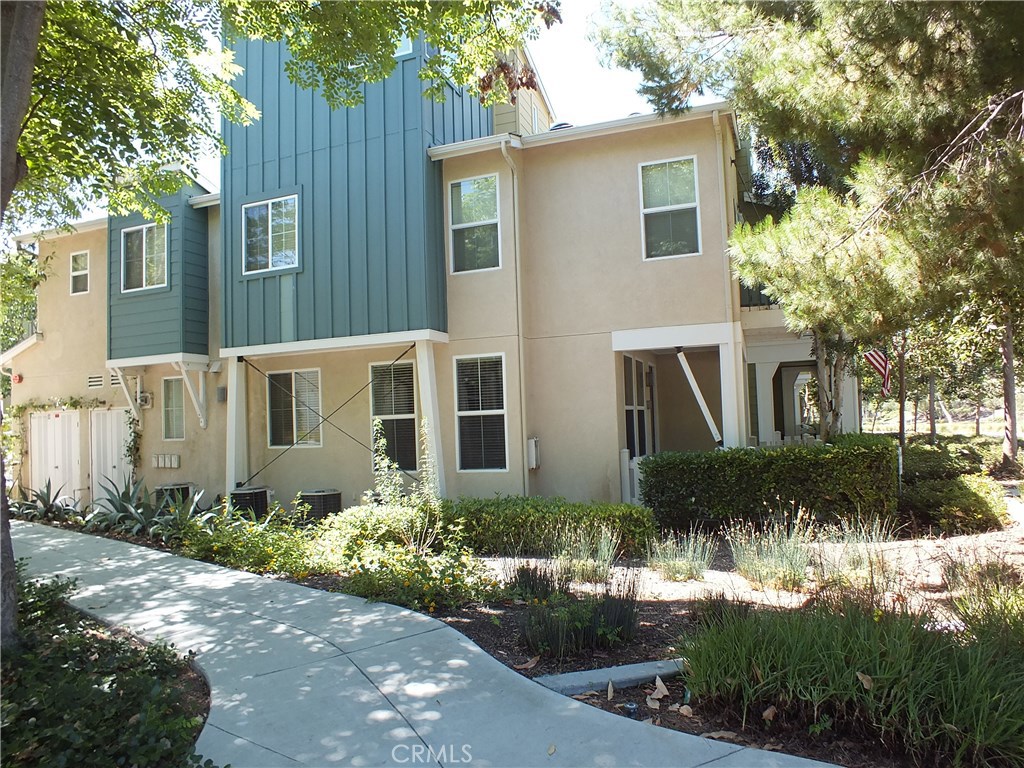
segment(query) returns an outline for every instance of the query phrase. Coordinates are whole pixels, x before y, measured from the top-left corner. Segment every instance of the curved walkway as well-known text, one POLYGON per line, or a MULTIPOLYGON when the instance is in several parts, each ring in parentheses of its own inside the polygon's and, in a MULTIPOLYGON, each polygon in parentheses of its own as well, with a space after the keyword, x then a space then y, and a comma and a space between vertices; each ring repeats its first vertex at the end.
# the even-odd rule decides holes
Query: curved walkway
POLYGON ((550 691, 507 668, 458 632, 432 618, 393 606, 311 589, 191 560, 135 545, 14 520, 12 528, 16 557, 28 557, 28 573, 40 576, 62 574, 79 580, 73 604, 105 621, 126 627, 145 638, 166 640, 183 652, 192 649, 211 686, 212 708, 196 749, 206 758, 238 768, 353 765, 516 766, 714 766, 718 768, 809 768, 825 764, 679 733, 619 717, 550 691))

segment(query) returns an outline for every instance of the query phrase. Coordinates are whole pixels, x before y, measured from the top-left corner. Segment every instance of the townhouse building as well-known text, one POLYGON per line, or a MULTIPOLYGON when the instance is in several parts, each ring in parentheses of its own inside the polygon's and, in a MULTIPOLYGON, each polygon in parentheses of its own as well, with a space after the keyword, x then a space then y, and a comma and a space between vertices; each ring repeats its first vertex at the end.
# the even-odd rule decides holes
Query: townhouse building
MULTIPOLYGON (((445 496, 519 494, 614 500, 636 498, 636 460, 655 451, 741 446, 803 435, 804 387, 813 372, 810 341, 786 331, 780 310, 732 277, 725 243, 742 216, 746 175, 734 110, 726 103, 704 105, 678 117, 635 116, 596 125, 555 128, 544 91, 521 93, 517 104, 486 108, 454 86, 440 104, 422 98, 420 41, 399 49, 395 72, 384 82, 365 86, 364 104, 332 111, 317 94, 294 87, 283 74, 284 49, 261 41, 241 45, 237 60, 246 70, 237 87, 261 110, 261 120, 248 127, 225 124, 220 190, 196 184, 163 201, 170 218, 166 225, 131 216, 86 221, 73 232, 32 234, 53 272, 39 289, 38 329, 0 359, 12 382, 12 403, 24 406, 21 487, 38 488, 48 479, 85 504, 100 497, 103 478, 124 477, 134 461, 150 487, 200 487, 207 495, 272 493, 285 502, 301 491, 348 507, 372 484, 371 424, 381 419, 392 458, 411 475, 419 470, 419 423, 429 423, 426 443, 445 496)), ((854 408, 844 428, 859 429, 854 408)))

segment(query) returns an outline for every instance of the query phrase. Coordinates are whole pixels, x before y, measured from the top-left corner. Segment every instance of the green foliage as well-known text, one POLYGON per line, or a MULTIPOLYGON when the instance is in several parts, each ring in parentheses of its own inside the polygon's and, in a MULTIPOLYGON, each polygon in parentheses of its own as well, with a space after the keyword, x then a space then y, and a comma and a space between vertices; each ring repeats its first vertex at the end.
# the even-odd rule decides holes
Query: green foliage
POLYGON ((534 597, 523 616, 520 627, 523 639, 530 652, 550 656, 559 660, 584 653, 617 646, 632 640, 638 625, 639 573, 631 570, 615 583, 606 584, 604 591, 598 595, 589 594, 581 597, 568 593, 555 593, 546 598, 534 597))
POLYGON ((915 763, 990 766, 1016 765, 1024 761, 1024 647, 993 639, 993 634, 968 628, 961 634, 936 630, 930 616, 905 611, 891 612, 850 600, 840 607, 820 605, 791 612, 717 606, 714 620, 706 621, 684 650, 689 666, 688 685, 700 700, 716 702, 739 711, 745 720, 774 705, 787 722, 820 727, 829 722, 837 732, 875 739, 906 752, 915 763))
POLYGON ((599 530, 604 527, 618 535, 623 555, 642 556, 655 533, 655 524, 651 510, 635 505, 598 502, 572 502, 559 498, 497 496, 492 498, 461 498, 446 505, 444 511, 446 519, 461 524, 467 545, 480 554, 511 555, 546 555, 556 551, 557 538, 567 525, 580 530, 599 530))
POLYGON ((718 551, 718 543, 716 537, 692 527, 688 534, 671 534, 666 538, 652 542, 648 555, 649 565, 664 578, 671 581, 702 580, 718 551))
POLYGON ((62 487, 54 491, 48 478, 43 488, 34 490, 29 489, 29 500, 10 500, 11 513, 28 520, 49 521, 64 521, 77 518, 77 509, 75 500, 67 496, 61 496, 62 487))
POLYGON ((619 534, 606 526, 596 528, 573 525, 565 525, 557 534, 553 554, 557 564, 571 580, 590 583, 603 583, 608 579, 619 549, 619 534))
POLYGON ((506 590, 510 595, 529 602, 535 599, 546 600, 554 595, 569 593, 572 577, 554 559, 525 559, 513 558, 505 563, 504 584, 506 590))
POLYGON ((686 453, 664 452, 645 458, 642 464, 641 497, 654 512, 660 526, 675 530, 685 530, 695 523, 706 520, 759 519, 781 504, 785 506, 794 505, 819 518, 891 517, 896 507, 896 454, 894 442, 887 438, 860 436, 854 439, 845 437, 834 445, 752 450, 748 449, 686 453))
POLYGON ((944 533, 955 534, 968 534, 1001 529, 1008 521, 1004 491, 999 484, 987 477, 979 475, 964 475, 948 479, 923 480, 905 487, 900 503, 901 514, 921 527, 935 527, 944 533))
POLYGON ((762 587, 793 591, 802 589, 808 581, 812 557, 809 544, 815 539, 815 531, 806 517, 799 514, 791 516, 782 516, 770 519, 764 525, 758 526, 750 522, 733 522, 727 530, 726 536, 730 546, 736 571, 753 583, 762 587))
POLYGON ((908 442, 903 457, 904 482, 914 484, 922 481, 939 480, 949 480, 967 474, 978 473, 984 468, 976 452, 958 448, 947 443, 933 446, 922 441, 908 442))
POLYGON ((19 624, 23 646, 18 654, 4 654, 2 669, 3 698, 2 719, 5 766, 75 766, 103 768, 114 765, 169 767, 184 764, 203 720, 188 715, 179 703, 175 677, 187 663, 166 645, 156 644, 139 647, 122 638, 98 630, 99 626, 63 603, 73 586, 71 581, 55 580, 48 582, 22 581, 19 585, 19 624))
POLYGON ((449 548, 437 553, 421 550, 403 545, 366 543, 357 550, 345 570, 345 591, 368 599, 384 601, 431 613, 437 610, 457 607, 468 602, 486 599, 497 585, 481 562, 465 549, 449 548))
MULTIPOLYGON (((19 248, 0 257, 0 292, 3 296, 3 304, 0 310, 0 349, 8 350, 24 339, 36 319, 36 288, 46 278, 47 260, 38 258, 35 253, 19 248)), ((5 397, 9 397, 11 384, 10 377, 5 376, 0 379, 0 393, 5 397)))

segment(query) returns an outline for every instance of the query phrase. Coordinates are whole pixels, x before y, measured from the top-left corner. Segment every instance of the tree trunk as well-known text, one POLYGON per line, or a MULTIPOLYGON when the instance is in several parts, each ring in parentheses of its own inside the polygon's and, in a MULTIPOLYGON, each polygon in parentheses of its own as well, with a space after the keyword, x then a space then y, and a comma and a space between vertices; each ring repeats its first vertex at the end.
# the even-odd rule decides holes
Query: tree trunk
MULTIPOLYGON (((0 653, 5 655, 16 649, 19 644, 19 637, 17 623, 17 580, 15 562, 10 530, 8 491, 6 481, 6 469, 3 450, 0 448, 0 653)), ((0 404, 0 428, 3 422, 3 410, 0 404)))
POLYGON ((902 448, 906 446, 906 428, 905 424, 906 408, 906 379, 905 375, 907 343, 906 333, 904 332, 902 336, 902 343, 898 355, 898 387, 899 409, 899 419, 898 432, 899 444, 902 448))
POLYGON ((27 166, 17 151, 23 121, 29 109, 34 68, 45 8, 45 0, 3 0, 0 4, 0 88, 0 223, 3 218, 15 187, 27 173, 27 166))
POLYGON ((934 446, 937 441, 936 410, 936 397, 935 374, 930 374, 929 379, 928 408, 929 422, 929 443, 934 446))
POLYGON ((981 435, 980 423, 981 419, 981 402, 976 403, 975 418, 975 436, 978 437, 981 435))
POLYGON ((826 414, 829 407, 828 378, 828 364, 823 336, 822 332, 816 331, 814 335, 814 350, 816 365, 816 377, 818 394, 819 418, 819 438, 824 441, 828 441, 828 420, 826 414))
POLYGON ((916 434, 918 430, 919 410, 919 402, 916 396, 913 402, 913 432, 916 434))
POLYGON ((1007 306, 1005 310, 1005 323, 1001 346, 1003 385, 1004 426, 1003 455, 1002 462, 1005 468, 1009 468, 1015 463, 1018 453, 1018 441, 1014 361, 1013 315, 1011 307, 1007 306))

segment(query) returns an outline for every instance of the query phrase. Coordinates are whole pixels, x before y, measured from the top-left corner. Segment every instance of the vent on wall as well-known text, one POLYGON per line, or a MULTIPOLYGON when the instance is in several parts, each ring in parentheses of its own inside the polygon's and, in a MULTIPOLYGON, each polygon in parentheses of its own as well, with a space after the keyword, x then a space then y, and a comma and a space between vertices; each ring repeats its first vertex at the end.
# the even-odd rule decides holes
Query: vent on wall
POLYGON ((87 377, 87 387, 91 389, 100 388, 104 387, 105 379, 104 375, 100 374, 98 375, 91 375, 87 377))

